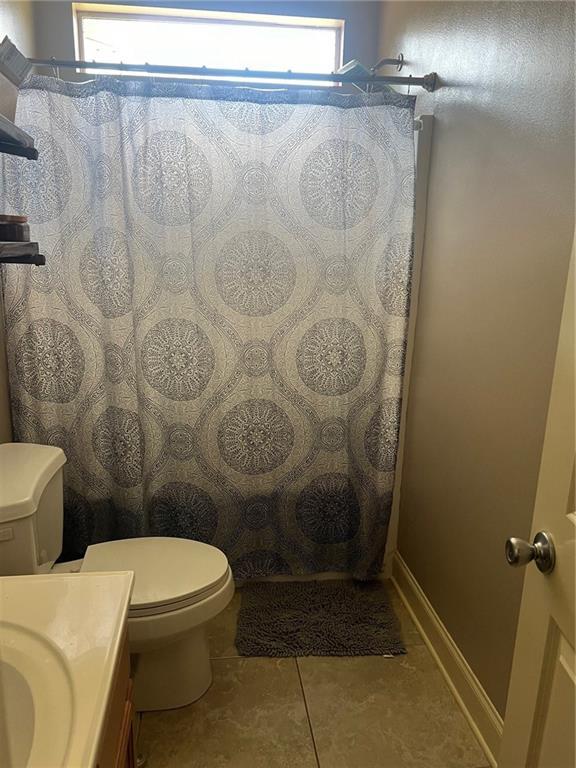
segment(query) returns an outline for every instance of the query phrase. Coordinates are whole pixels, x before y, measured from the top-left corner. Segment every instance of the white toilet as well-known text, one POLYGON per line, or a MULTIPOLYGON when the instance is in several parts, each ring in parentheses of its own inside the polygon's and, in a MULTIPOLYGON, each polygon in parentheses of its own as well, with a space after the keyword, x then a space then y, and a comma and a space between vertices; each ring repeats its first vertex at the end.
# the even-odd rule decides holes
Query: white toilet
MULTIPOLYGON (((186 705, 201 697, 210 685, 212 677, 205 625, 226 607, 234 593, 234 582, 226 556, 215 547, 186 539, 159 537, 150 537, 106 542, 88 547, 80 571, 133 570, 135 579, 128 619, 129 642, 133 667, 135 708, 140 711, 170 709, 186 705)), ((63 451, 57 447, 23 443, 0 444, 0 575, 17 575, 50 572, 62 550, 63 510, 63 491, 62 468, 66 461, 63 451)))

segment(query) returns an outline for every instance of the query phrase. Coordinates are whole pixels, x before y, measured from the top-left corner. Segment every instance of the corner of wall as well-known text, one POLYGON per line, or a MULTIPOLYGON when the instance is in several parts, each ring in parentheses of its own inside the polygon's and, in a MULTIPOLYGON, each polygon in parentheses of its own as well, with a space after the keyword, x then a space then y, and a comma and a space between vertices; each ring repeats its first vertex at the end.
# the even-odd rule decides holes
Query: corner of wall
POLYGON ((392 580, 400 596, 436 662, 459 706, 487 757, 492 768, 496 768, 498 755, 503 731, 503 720, 451 635, 399 553, 393 557, 392 570, 392 580))

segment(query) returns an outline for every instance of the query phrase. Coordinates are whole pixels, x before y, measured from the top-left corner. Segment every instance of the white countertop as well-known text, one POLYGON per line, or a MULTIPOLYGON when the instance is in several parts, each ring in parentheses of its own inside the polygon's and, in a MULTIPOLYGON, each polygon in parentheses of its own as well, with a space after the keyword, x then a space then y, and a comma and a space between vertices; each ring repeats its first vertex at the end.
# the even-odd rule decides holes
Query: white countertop
POLYGON ((108 702, 123 638, 133 581, 133 572, 94 572, 5 577, 0 578, 0 740, 8 744, 8 755, 0 750, 0 764, 34 768, 91 768, 95 765, 108 702))

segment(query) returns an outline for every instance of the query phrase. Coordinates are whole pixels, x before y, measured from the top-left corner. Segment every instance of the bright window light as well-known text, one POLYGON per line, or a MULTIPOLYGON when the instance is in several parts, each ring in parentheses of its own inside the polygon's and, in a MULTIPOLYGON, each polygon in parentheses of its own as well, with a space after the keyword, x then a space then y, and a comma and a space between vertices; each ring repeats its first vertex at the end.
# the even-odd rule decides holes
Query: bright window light
MULTIPOLYGON (((81 60, 138 64, 142 63, 241 70, 288 71, 314 73, 331 72, 340 67, 344 21, 340 20, 202 11, 189 11, 128 6, 74 4, 76 23, 78 56, 81 60)), ((278 80, 257 81, 253 78, 243 78, 245 82, 282 82, 278 80)), ((315 83, 330 86, 332 82, 323 81, 315 83)))

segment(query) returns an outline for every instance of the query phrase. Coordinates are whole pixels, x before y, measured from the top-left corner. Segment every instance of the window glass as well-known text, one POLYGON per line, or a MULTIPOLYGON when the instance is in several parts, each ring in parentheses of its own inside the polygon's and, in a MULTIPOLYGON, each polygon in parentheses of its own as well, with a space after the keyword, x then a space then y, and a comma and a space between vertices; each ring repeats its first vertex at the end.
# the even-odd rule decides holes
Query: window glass
POLYGON ((107 11, 96 12, 90 11, 77 11, 79 55, 83 60, 109 62, 139 63, 216 68, 285 71, 315 73, 330 72, 339 67, 343 24, 341 20, 319 20, 287 17, 259 16, 251 14, 225 14, 192 12, 188 15, 168 15, 152 14, 145 9, 120 14, 107 11))

